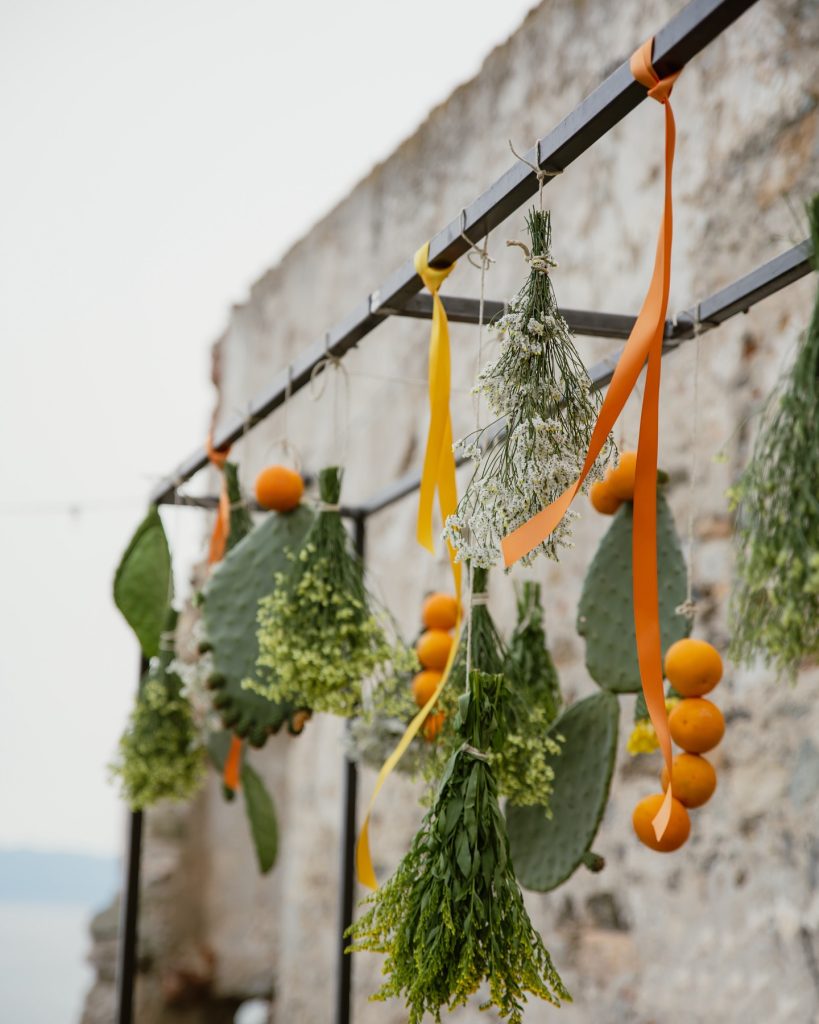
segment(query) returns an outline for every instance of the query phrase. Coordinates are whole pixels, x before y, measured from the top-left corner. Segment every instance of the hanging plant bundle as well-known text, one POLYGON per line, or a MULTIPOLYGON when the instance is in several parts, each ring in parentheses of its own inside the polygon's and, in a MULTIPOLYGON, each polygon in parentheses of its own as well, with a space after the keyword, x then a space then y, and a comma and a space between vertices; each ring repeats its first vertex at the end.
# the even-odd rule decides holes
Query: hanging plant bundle
MULTIPOLYGON (((819 499, 816 492, 819 479, 819 292, 812 317, 791 370, 785 374, 768 400, 750 461, 731 495, 736 514, 736 576, 731 603, 732 637, 730 656, 736 661, 750 665, 760 655, 779 672, 793 680, 802 660, 819 658, 819 499)), ((819 252, 819 195, 808 208, 815 261, 819 252)))
POLYGON ((409 1024, 419 1024, 426 1012, 440 1023, 442 1009, 462 1005, 486 981, 490 994, 483 1008, 494 1007, 503 1019, 520 1024, 528 993, 556 1004, 571 999, 526 911, 512 865, 505 822, 498 803, 497 785, 489 757, 503 749, 507 732, 509 690, 503 676, 472 671, 468 692, 460 698, 457 718, 461 745, 449 759, 435 800, 411 846, 392 878, 369 898, 370 908, 350 929, 351 951, 367 950, 387 954, 384 969, 388 979, 373 999, 403 998, 409 1011, 409 1024))
MULTIPOLYGON (((123 795, 131 808, 138 811, 163 799, 188 800, 202 784, 205 772, 205 754, 190 704, 183 693, 183 683, 177 673, 167 671, 173 656, 172 644, 167 650, 161 647, 140 687, 129 723, 120 740, 117 760, 111 765, 111 774, 120 779, 123 795)), ((171 635, 176 626, 177 613, 171 610, 166 621, 165 636, 171 635)))
POLYGON ((260 601, 258 612, 258 679, 247 679, 244 685, 270 700, 351 717, 360 705, 363 682, 388 678, 390 673, 413 666, 414 659, 399 643, 389 641, 382 615, 376 613, 365 585, 362 562, 352 551, 338 511, 342 474, 338 466, 322 470, 319 481, 321 503, 319 512, 301 550, 289 552, 290 568, 276 574, 274 591, 260 601))
MULTIPOLYGON (((551 256, 551 229, 549 212, 532 209, 527 219, 531 245, 529 278, 494 327, 500 337, 500 355, 481 371, 474 392, 484 395, 494 416, 506 418, 506 433, 498 443, 491 444, 498 427, 495 423, 457 442, 456 451, 475 462, 475 471, 454 515, 448 517, 445 533, 461 560, 471 560, 474 566, 491 567, 499 560, 501 539, 547 506, 578 478, 601 401, 577 352, 568 325, 559 312, 549 273, 555 264, 551 256)), ((556 560, 560 547, 569 545, 574 512, 569 512, 548 538, 521 561, 529 565, 539 553, 556 560)), ((598 479, 614 445, 609 441, 588 478, 587 485, 598 479)))
POLYGON ((509 676, 528 688, 534 703, 543 710, 546 724, 550 724, 560 712, 562 700, 557 672, 549 650, 544 624, 544 614, 541 602, 541 584, 526 580, 519 591, 517 601, 517 624, 509 643, 507 672, 509 676))
POLYGON ((222 469, 224 475, 227 494, 230 506, 229 527, 226 543, 226 553, 228 553, 253 530, 253 521, 240 487, 237 464, 226 460, 222 469))
MULTIPOLYGON (((471 630, 464 629, 449 680, 440 697, 434 713, 442 714, 441 727, 428 745, 428 754, 422 761, 422 772, 429 783, 437 783, 447 762, 461 742, 457 721, 458 697, 467 689, 467 669, 466 646, 471 632, 470 666, 491 675, 502 674, 508 681, 506 735, 503 746, 489 755, 499 795, 516 805, 548 805, 554 777, 551 759, 561 751, 555 738, 544 736, 553 717, 554 699, 550 689, 545 694, 542 676, 519 671, 521 660, 521 637, 516 642, 517 653, 513 656, 504 643, 490 614, 486 600, 488 569, 473 569, 472 590, 476 600, 471 609, 471 630)), ((543 643, 542 629, 537 642, 543 643)))

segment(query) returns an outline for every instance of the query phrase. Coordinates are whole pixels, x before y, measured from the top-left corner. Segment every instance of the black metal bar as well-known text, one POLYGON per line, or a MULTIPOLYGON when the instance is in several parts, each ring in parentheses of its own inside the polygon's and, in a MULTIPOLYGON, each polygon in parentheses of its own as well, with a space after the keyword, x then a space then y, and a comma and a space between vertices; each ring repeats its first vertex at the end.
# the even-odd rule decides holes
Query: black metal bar
MULTIPOLYGON (((134 997, 138 952, 138 922, 140 875, 142 844, 143 816, 142 811, 130 811, 128 825, 128 840, 124 868, 124 879, 120 910, 118 955, 116 980, 117 996, 117 1024, 132 1024, 134 1017, 134 997)), ((142 686, 142 680, 148 667, 147 661, 143 656, 140 660, 140 668, 138 686, 142 686)))
MULTIPOLYGON (((677 348, 680 343, 694 336, 695 324, 698 318, 703 332, 712 329, 739 313, 746 312, 754 305, 809 273, 812 268, 812 246, 809 238, 801 243, 681 313, 671 322, 667 322, 664 354, 677 348)), ((386 508, 417 490, 420 484, 420 471, 416 470, 404 475, 363 503, 358 510, 367 517, 386 508)), ((589 370, 593 391, 609 384, 622 351, 622 347, 594 364, 589 370)), ((504 421, 499 421, 486 444, 493 444, 505 433, 504 421)))
MULTIPOLYGON (((219 497, 215 495, 205 495, 199 496, 185 495, 177 492, 168 496, 163 496, 159 504, 171 507, 186 507, 210 510, 216 509, 219 504, 219 497)), ((338 509, 340 517, 354 520, 359 517, 360 512, 357 508, 343 505, 338 509)), ((253 512, 262 512, 267 511, 255 499, 246 499, 246 507, 253 512)), ((302 474, 306 483, 315 478, 313 474, 302 474)))
MULTIPOLYGON (((355 849, 357 829, 357 801, 358 773, 356 763, 346 756, 344 762, 344 802, 341 843, 341 888, 337 983, 336 1024, 350 1024, 352 1017, 351 997, 352 993, 352 956, 344 952, 348 942, 344 935, 353 920, 355 889, 355 849)), ((364 562, 366 551, 366 519, 362 514, 354 519, 354 545, 359 556, 364 562)))
MULTIPOLYGON (((608 338, 626 339, 630 335, 636 316, 572 309, 561 309, 560 311, 574 335, 608 338)), ((446 296, 445 302, 447 318, 450 322, 478 325, 480 316, 480 303, 478 299, 455 296, 446 296)), ((393 316, 421 319, 431 319, 433 308, 432 296, 427 293, 420 293, 410 297, 402 308, 388 309, 381 308, 381 312, 386 312, 393 316)), ((495 300, 485 300, 483 313, 484 323, 488 323, 504 312, 505 303, 495 300)), ((672 331, 673 325, 669 321, 668 330, 672 331)))
MULTIPOLYGON (((215 437, 215 448, 224 449, 281 405, 288 390, 293 394, 308 383, 312 371, 329 353, 340 358, 388 316, 382 310, 402 308, 423 286, 409 259, 340 323, 294 359, 290 369, 278 374, 269 391, 253 402, 249 417, 237 417, 215 437)), ((544 168, 565 169, 644 99, 647 91, 632 78, 627 60, 528 153, 526 158, 544 168)), ((476 243, 536 193, 538 186, 536 174, 525 164, 519 161, 430 241, 430 261, 439 264, 450 264, 470 249, 463 233, 476 243)), ((653 64, 661 76, 680 69, 753 4, 756 0, 693 0, 655 35, 653 64)), ((208 464, 204 446, 191 455, 151 493, 152 503, 164 502, 175 489, 208 464)))

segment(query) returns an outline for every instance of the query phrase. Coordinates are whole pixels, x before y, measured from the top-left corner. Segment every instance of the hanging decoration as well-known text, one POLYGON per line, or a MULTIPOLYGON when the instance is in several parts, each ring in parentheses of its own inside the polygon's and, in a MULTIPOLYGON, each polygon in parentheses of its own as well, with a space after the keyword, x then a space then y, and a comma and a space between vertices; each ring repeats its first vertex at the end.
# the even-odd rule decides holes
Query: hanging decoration
POLYGON ((133 535, 115 573, 113 592, 115 603, 136 635, 146 660, 155 657, 160 653, 160 640, 173 593, 173 583, 170 551, 162 522, 156 507, 152 507, 133 535))
POLYGON ((204 749, 194 721, 192 709, 184 694, 182 679, 168 668, 174 656, 173 639, 178 613, 168 608, 162 634, 162 644, 140 685, 134 708, 127 727, 120 740, 118 754, 111 766, 111 774, 120 780, 123 797, 133 810, 141 810, 165 799, 178 801, 189 799, 203 783, 205 772, 204 749))
POLYGON ((275 589, 259 601, 257 634, 259 651, 256 676, 245 679, 244 686, 268 700, 351 717, 361 705, 364 681, 379 682, 415 663, 413 658, 397 640, 389 639, 387 616, 377 609, 366 588, 361 560, 353 551, 339 514, 342 470, 332 466, 319 474, 320 503, 318 513, 300 550, 291 548, 286 554, 290 568, 275 574, 275 589))
MULTIPOLYGON (((660 373, 670 282, 672 235, 672 176, 676 131, 669 97, 679 71, 661 80, 652 66, 653 39, 649 40, 632 55, 630 67, 633 77, 648 89, 648 95, 664 106, 665 129, 664 203, 651 284, 633 329, 617 365, 597 419, 580 474, 563 493, 524 524, 509 532, 501 543, 506 567, 532 554, 558 528, 574 498, 594 468, 601 452, 610 442, 610 433, 645 365, 647 372, 642 408, 634 490, 634 512, 635 516, 633 562, 635 623, 641 679, 647 706, 669 772, 673 757, 663 694, 661 641, 658 607, 656 531, 656 492, 660 373)), ((652 824, 658 836, 662 836, 671 815, 671 794, 670 787, 652 824)))
POLYGON ((255 492, 258 503, 262 508, 282 513, 292 511, 300 504, 304 491, 304 481, 300 474, 294 470, 279 464, 267 467, 258 474, 255 485, 255 492))
POLYGON ((230 450, 229 446, 222 450, 217 450, 213 447, 212 434, 208 434, 205 447, 209 462, 220 472, 220 490, 215 521, 209 545, 208 560, 209 565, 217 563, 224 557, 230 529, 231 502, 228 494, 227 477, 224 470, 230 450))
MULTIPOLYGON (((802 661, 819 659, 819 504, 816 485, 819 480, 819 290, 810 323, 803 337, 792 368, 781 379, 766 404, 750 462, 730 494, 736 513, 736 555, 735 580, 731 602, 731 658, 749 666, 759 656, 784 676, 793 681, 802 661)), ((808 207, 815 266, 819 270, 819 194, 808 207)))
POLYGON ((512 856, 518 878, 525 888, 541 892, 551 891, 569 878, 582 863, 592 870, 600 870, 604 860, 591 850, 607 804, 616 757, 619 714, 619 704, 616 696, 606 690, 570 706, 553 724, 551 732, 561 736, 558 758, 548 749, 546 755, 555 770, 548 816, 542 806, 508 807, 506 812, 512 856))
POLYGON ((315 519, 314 513, 303 504, 289 513, 268 516, 231 550, 211 575, 201 595, 203 637, 199 650, 210 655, 213 662, 207 685, 213 692, 213 704, 226 728, 255 746, 262 746, 268 737, 286 724, 291 732, 300 733, 310 713, 309 706, 299 702, 272 701, 244 684, 246 680, 261 680, 256 668, 259 651, 257 636, 259 602, 270 595, 280 574, 286 573, 291 564, 287 553, 301 550, 315 519))
POLYGON ((371 908, 350 928, 351 950, 387 953, 383 970, 388 979, 374 998, 402 997, 409 1010, 409 1024, 419 1024, 426 1012, 439 1022, 442 1008, 452 1009, 463 1004, 486 981, 489 995, 482 1008, 494 1007, 501 1018, 517 1024, 523 1020, 522 1004, 530 993, 557 1005, 570 998, 541 939, 531 924, 513 869, 505 822, 498 803, 497 786, 489 755, 502 752, 506 733, 508 688, 503 676, 474 671, 470 675, 468 692, 460 699, 457 720, 462 743, 451 757, 441 779, 438 794, 410 848, 392 877, 368 899, 371 908))
POLYGON ((541 601, 541 584, 525 580, 519 590, 517 598, 517 624, 509 641, 507 657, 507 673, 510 678, 519 682, 530 689, 532 703, 543 710, 545 724, 550 725, 560 712, 562 701, 558 676, 549 648, 544 623, 544 613, 541 601))
MULTIPOLYGON (((586 641, 586 668, 599 686, 616 693, 639 692, 641 685, 634 608, 633 554, 635 519, 628 489, 621 485, 618 509, 591 562, 585 578, 578 608, 577 631, 586 641)), ((657 494, 656 544, 658 556, 658 608, 662 652, 691 631, 691 620, 677 610, 687 597, 687 571, 674 520, 664 494, 664 485, 660 485, 657 494)), ((622 473, 622 459, 612 476, 622 473)), ((603 484, 609 488, 610 477, 603 484)))
MULTIPOLYGON (((506 432, 501 440, 491 443, 497 435, 497 421, 459 441, 455 450, 475 463, 475 470, 455 513, 447 518, 445 534, 460 560, 470 560, 475 567, 490 567, 499 561, 501 539, 553 500, 579 475, 583 451, 587 450, 600 403, 567 325, 557 307, 550 274, 552 268, 550 215, 547 211, 532 209, 527 218, 531 249, 522 243, 531 270, 525 284, 510 303, 509 311, 493 325, 500 339, 500 354, 480 372, 475 389, 498 419, 506 418, 506 432)), ((570 544, 572 511, 544 541, 522 555, 523 564, 530 564, 539 553, 556 560, 559 547, 570 544)), ((599 461, 591 470, 591 479, 596 479, 614 446, 608 440, 599 461)))

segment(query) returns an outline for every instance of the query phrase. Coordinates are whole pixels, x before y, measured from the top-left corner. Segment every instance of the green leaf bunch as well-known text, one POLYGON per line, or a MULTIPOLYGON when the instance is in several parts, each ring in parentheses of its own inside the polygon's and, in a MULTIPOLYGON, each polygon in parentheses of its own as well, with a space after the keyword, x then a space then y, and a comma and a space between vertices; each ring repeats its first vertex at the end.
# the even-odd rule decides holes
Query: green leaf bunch
POLYGON ((350 717, 361 703, 363 681, 385 679, 391 671, 400 671, 413 665, 415 657, 401 644, 388 638, 383 613, 376 611, 366 588, 362 563, 350 547, 349 539, 337 510, 341 486, 341 471, 337 466, 322 470, 319 479, 322 507, 299 553, 291 553, 290 572, 276 574, 274 591, 260 601, 258 613, 258 680, 246 680, 243 685, 278 703, 286 703, 350 717))
MULTIPOLYGON (((819 657, 819 291, 813 313, 792 368, 780 380, 766 405, 750 461, 730 495, 736 514, 735 542, 736 548, 735 578, 730 610, 732 630, 731 657, 739 663, 750 664, 759 656, 783 675, 793 680, 803 660, 819 657)), ((819 195, 808 207, 815 261, 819 249, 819 195)))
POLYGON ((460 1006, 486 981, 489 995, 482 1008, 494 1007, 502 1019, 520 1024, 527 995, 535 995, 555 1005, 570 998, 541 939, 530 921, 511 861, 505 822, 499 806, 497 784, 491 757, 504 749, 509 693, 504 676, 472 671, 468 691, 460 698, 457 721, 461 744, 447 762, 434 804, 427 813, 413 843, 391 879, 368 899, 369 909, 348 931, 352 951, 366 950, 386 954, 384 983, 374 999, 402 998, 409 1012, 409 1024, 419 1024, 427 1012, 439 1023, 442 1009, 460 1006))

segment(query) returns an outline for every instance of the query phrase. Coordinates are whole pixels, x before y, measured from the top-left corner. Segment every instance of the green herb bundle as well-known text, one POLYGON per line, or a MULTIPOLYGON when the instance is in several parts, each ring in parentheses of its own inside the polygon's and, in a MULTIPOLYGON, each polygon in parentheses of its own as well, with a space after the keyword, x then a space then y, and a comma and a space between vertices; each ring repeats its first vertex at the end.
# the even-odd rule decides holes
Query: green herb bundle
MULTIPOLYGON (((732 642, 730 652, 734 661, 749 664, 759 655, 792 680, 803 660, 819 657, 819 394, 819 292, 812 317, 793 366, 769 398, 750 462, 730 495, 736 512, 736 576, 731 603, 732 642)), ((815 261, 819 252, 819 195, 808 208, 815 261)))
MULTIPOLYGON (((191 706, 183 692, 183 682, 177 673, 167 671, 174 652, 161 649, 158 657, 153 659, 148 673, 140 687, 129 723, 119 742, 118 755, 111 767, 111 774, 120 779, 123 795, 131 808, 138 811, 163 799, 188 800, 201 785, 205 774, 205 754, 201 738, 196 727, 191 706)), ((176 627, 176 612, 170 612, 168 623, 169 631, 176 627)))
POLYGON ((440 1023, 442 1009, 463 1005, 485 980, 490 994, 483 1008, 494 1006, 502 1018, 520 1024, 528 993, 556 1004, 570 997, 528 915, 512 866, 505 822, 498 803, 497 785, 490 757, 502 750, 506 739, 508 689, 503 676, 472 671, 468 691, 460 698, 457 719, 462 745, 450 756, 435 800, 411 846, 392 878, 369 898, 370 908, 347 932, 352 938, 351 952, 366 950, 387 954, 384 969, 388 979, 373 999, 403 998, 409 1011, 409 1024, 419 1024, 427 1011, 440 1023))
MULTIPOLYGON (((504 745, 490 756, 499 794, 515 805, 547 805, 555 776, 549 757, 560 753, 555 738, 545 735, 553 718, 554 699, 549 690, 544 700, 544 688, 540 676, 528 675, 519 671, 521 637, 516 642, 516 655, 508 651, 490 614, 486 601, 488 569, 474 568, 471 591, 480 598, 471 608, 471 630, 464 628, 449 680, 435 709, 444 712, 444 725, 437 739, 430 745, 422 764, 423 775, 430 783, 438 780, 447 761, 461 743, 456 723, 458 696, 467 689, 467 644, 471 638, 470 665, 484 673, 505 675, 509 685, 505 706, 507 713, 504 745)), ((539 641, 543 646, 542 628, 539 641)))
POLYGON ((226 544, 226 554, 250 533, 253 528, 253 521, 242 493, 238 476, 238 467, 234 462, 226 461, 222 469, 230 505, 229 528, 226 544))
POLYGON ((549 650, 546 632, 544 626, 544 613, 541 603, 541 587, 539 583, 525 581, 517 594, 517 624, 509 643, 506 672, 521 686, 525 687, 532 701, 543 710, 547 726, 554 720, 561 710, 562 700, 557 672, 549 650))
POLYGON ((338 513, 342 473, 338 467, 322 470, 319 479, 321 507, 300 551, 290 553, 291 571, 277 574, 275 590, 260 601, 258 614, 259 680, 246 680, 243 685, 274 701, 350 717, 361 704, 362 683, 376 681, 413 664, 415 659, 401 644, 389 641, 382 615, 375 612, 365 585, 362 561, 351 551, 349 539, 338 513))
MULTIPOLYGON (((592 390, 589 375, 576 349, 570 329, 558 309, 549 271, 556 265, 551 255, 551 228, 549 212, 532 209, 526 219, 532 248, 523 245, 530 267, 530 275, 505 314, 492 325, 500 339, 500 354, 480 372, 474 391, 485 396, 493 415, 506 419, 506 433, 496 444, 497 421, 457 442, 455 450, 475 463, 475 470, 454 515, 448 517, 444 532, 461 560, 470 560, 474 566, 490 567, 499 561, 501 539, 550 504, 579 476, 602 399, 592 390)), ((520 561, 529 565, 539 553, 556 560, 559 548, 571 544, 571 522, 578 514, 570 510, 546 540, 520 561)), ((584 488, 600 476, 614 445, 610 440, 593 468, 584 488)))

